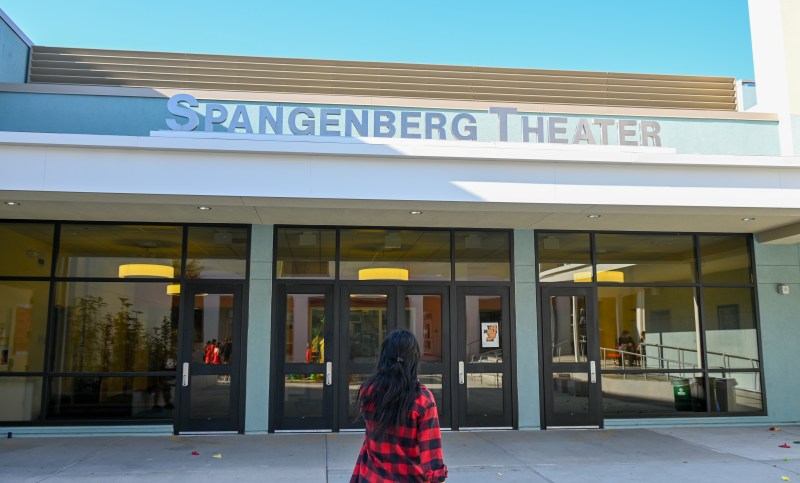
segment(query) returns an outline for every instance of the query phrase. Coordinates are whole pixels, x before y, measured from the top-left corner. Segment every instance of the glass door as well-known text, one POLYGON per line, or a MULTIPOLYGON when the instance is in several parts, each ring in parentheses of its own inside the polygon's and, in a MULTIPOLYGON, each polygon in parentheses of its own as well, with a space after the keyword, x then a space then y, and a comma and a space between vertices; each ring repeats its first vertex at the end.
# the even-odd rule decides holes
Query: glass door
POLYGON ((548 428, 559 427, 601 427, 602 423, 599 354, 598 334, 591 288, 566 288, 544 287, 541 298, 541 329, 543 362, 544 400, 544 426, 548 428))
POLYGON ((374 371, 377 364, 381 343, 388 333, 397 327, 396 292, 395 286, 343 286, 341 293, 341 314, 339 328, 339 335, 341 342, 341 378, 339 382, 340 396, 339 429, 363 428, 363 422, 360 418, 357 403, 357 396, 360 386, 374 371))
POLYGON ((450 369, 451 365, 450 350, 450 317, 448 289, 443 287, 415 286, 400 288, 398 319, 401 327, 409 330, 414 333, 419 344, 421 358, 418 370, 418 380, 431 391, 437 404, 440 426, 444 428, 451 427, 452 414, 451 407, 452 401, 450 389, 451 379, 450 369))
POLYGON ((237 432, 242 430, 239 403, 242 305, 243 289, 241 284, 200 284, 184 283, 181 289, 181 345, 178 370, 180 374, 179 387, 179 414, 176 433, 217 432, 237 432))
POLYGON ((458 307, 455 366, 453 371, 456 375, 458 422, 453 425, 461 428, 482 427, 509 428, 513 423, 510 362, 509 357, 511 342, 508 289, 504 287, 472 287, 458 289, 458 307))
POLYGON ((333 391, 335 356, 333 304, 334 306, 333 285, 281 285, 276 292, 277 321, 276 380, 273 386, 276 391, 273 422, 276 430, 334 430, 334 400, 333 391))

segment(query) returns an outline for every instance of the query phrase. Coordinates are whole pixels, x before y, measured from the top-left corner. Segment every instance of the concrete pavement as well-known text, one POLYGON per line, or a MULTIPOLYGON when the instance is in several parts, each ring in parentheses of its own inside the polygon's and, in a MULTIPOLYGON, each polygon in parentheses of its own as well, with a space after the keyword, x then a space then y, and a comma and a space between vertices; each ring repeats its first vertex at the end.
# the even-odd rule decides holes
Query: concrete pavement
MULTIPOLYGON (((764 426, 538 431, 447 432, 443 434, 445 459, 452 482, 608 482, 635 481, 682 483, 689 482, 763 482, 800 481, 800 426, 792 425, 773 432, 764 426)), ((194 483, 239 481, 347 482, 364 435, 356 433, 322 434, 321 433, 214 436, 99 436, 2 439, 0 443, 0 482, 190 482, 194 483)))

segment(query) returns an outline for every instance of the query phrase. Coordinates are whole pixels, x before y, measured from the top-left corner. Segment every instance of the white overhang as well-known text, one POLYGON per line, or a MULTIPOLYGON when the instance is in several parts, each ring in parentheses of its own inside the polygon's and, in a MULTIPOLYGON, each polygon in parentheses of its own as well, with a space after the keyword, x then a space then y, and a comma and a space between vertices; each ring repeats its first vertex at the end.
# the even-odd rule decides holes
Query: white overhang
POLYGON ((793 243, 800 229, 800 190, 800 157, 681 155, 668 148, 601 146, 561 146, 507 143, 273 136, 156 132, 144 137, 2 132, 0 138, 0 191, 5 201, 23 201, 21 206, 0 205, 0 218, 252 223, 299 223, 401 226, 427 226, 772 233, 764 242, 793 243), (197 205, 211 205, 214 210, 199 212, 197 205), (408 215, 411 210, 423 210, 423 215, 408 215))

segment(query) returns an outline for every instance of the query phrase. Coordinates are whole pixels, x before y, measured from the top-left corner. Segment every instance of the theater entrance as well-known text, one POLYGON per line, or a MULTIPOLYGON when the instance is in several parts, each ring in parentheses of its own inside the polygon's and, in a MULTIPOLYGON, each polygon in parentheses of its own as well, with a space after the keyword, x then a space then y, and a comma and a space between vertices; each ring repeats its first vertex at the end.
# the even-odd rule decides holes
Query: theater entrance
POLYGON ((362 429, 363 423, 358 416, 357 397, 359 385, 374 371, 383 339, 392 330, 403 327, 414 333, 420 346, 419 380, 431 390, 439 406, 440 423, 443 428, 512 427, 512 407, 510 389, 510 362, 503 352, 510 344, 508 289, 504 287, 473 287, 457 289, 453 300, 451 287, 441 285, 397 285, 376 283, 331 285, 313 284, 280 284, 277 291, 278 340, 273 421, 275 430, 300 430, 333 431, 362 429))

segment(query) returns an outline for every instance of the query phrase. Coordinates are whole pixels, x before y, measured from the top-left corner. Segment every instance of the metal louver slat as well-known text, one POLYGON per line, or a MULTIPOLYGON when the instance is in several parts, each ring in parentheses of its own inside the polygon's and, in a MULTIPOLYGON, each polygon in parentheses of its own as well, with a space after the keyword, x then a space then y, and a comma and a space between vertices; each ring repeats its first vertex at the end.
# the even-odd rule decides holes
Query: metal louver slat
POLYGON ((33 46, 29 82, 62 84, 262 92, 324 94, 350 96, 396 97, 480 101, 714 110, 736 111, 735 84, 733 78, 523 69, 347 61, 335 61, 107 50, 58 48, 33 46))

